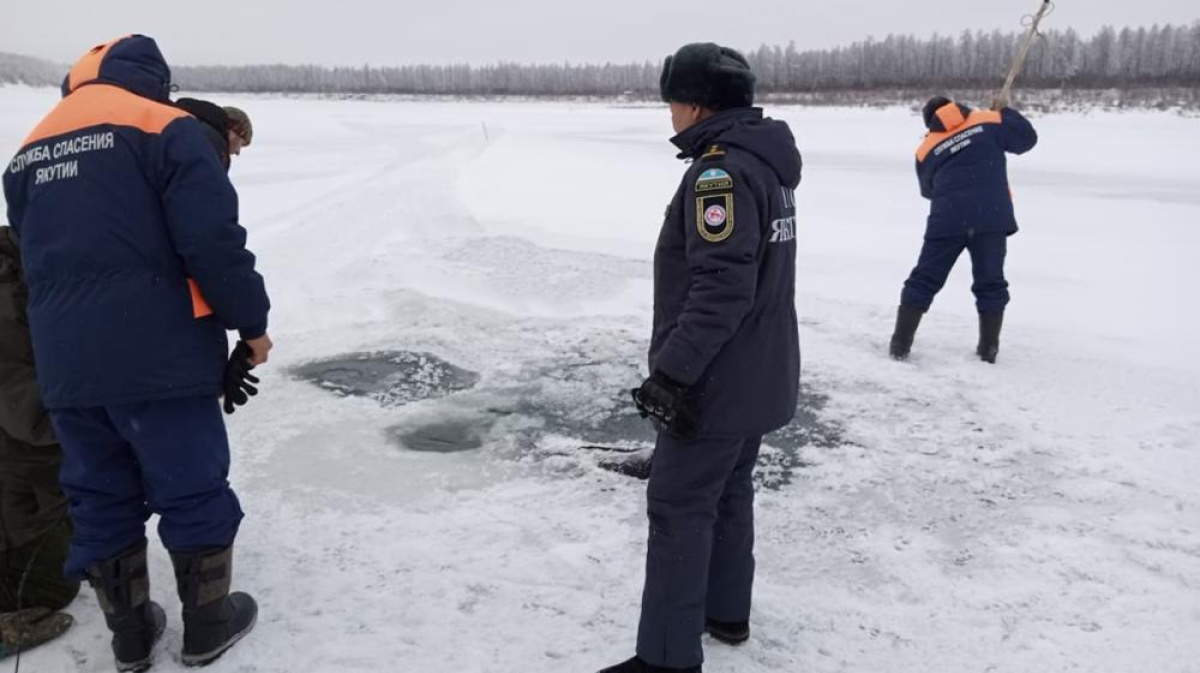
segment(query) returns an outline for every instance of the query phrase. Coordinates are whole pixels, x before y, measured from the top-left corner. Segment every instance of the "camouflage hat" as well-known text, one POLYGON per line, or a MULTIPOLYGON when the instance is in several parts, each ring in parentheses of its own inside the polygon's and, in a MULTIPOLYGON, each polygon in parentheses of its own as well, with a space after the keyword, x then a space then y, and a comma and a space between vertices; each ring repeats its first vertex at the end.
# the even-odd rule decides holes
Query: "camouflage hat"
POLYGON ((239 108, 231 106, 225 106, 224 110, 229 119, 229 129, 241 137, 245 146, 250 146, 253 134, 253 127, 250 118, 244 111, 239 108))

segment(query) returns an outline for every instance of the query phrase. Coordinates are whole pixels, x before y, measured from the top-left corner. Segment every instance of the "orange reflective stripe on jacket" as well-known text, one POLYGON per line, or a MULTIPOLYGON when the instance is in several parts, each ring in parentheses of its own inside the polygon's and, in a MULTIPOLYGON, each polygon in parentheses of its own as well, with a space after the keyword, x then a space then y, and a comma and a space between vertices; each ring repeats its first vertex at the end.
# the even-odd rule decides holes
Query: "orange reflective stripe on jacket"
MULTIPOLYGON (((951 128, 947 123, 948 131, 939 133, 929 132, 917 152, 917 160, 923 162, 928 155, 939 145, 946 140, 971 128, 985 124, 1002 124, 1001 112, 988 110, 973 110, 965 120, 959 126, 951 128)), ((955 118, 961 119, 961 113, 956 106, 945 106, 937 111, 937 115, 944 123, 955 118), (953 112, 946 111, 948 107, 955 107, 953 112), (946 112, 945 117, 942 112, 946 112)))
POLYGON ((954 103, 950 103, 938 109, 935 114, 942 123, 944 128, 949 130, 954 129, 965 123, 966 120, 963 115, 960 107, 954 103))
POLYGON ((146 99, 116 86, 101 84, 96 84, 84 88, 62 99, 51 113, 39 123, 26 139, 22 146, 26 147, 39 141, 96 126, 108 125, 133 127, 150 134, 160 134, 172 121, 189 116, 185 111, 146 99))
POLYGON ((70 72, 68 79, 68 91, 73 92, 85 83, 97 79, 100 75, 101 64, 113 46, 130 36, 124 36, 94 47, 78 60, 70 72))

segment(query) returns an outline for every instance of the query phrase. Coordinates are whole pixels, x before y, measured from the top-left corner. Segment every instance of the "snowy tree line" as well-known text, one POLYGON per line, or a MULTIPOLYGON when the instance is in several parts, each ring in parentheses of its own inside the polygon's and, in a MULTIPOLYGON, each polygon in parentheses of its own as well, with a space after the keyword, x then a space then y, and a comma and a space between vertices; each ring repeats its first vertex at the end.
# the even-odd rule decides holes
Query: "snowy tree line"
MULTIPOLYGON (((314 66, 191 67, 178 69, 176 79, 182 88, 201 91, 248 91, 388 94, 573 96, 634 94, 648 96, 657 94, 660 63, 586 65, 503 63, 485 66, 453 65, 417 65, 382 68, 333 68, 314 66)), ((858 90, 885 88, 998 87, 1013 59, 1022 37, 1021 33, 965 32, 956 37, 936 35, 928 39, 894 35, 882 40, 867 40, 836 49, 800 51, 796 46, 763 46, 747 54, 760 81, 760 90, 769 93, 858 90)), ((1118 30, 1108 27, 1086 40, 1073 30, 1047 32, 1035 45, 1020 84, 1028 88, 1127 88, 1149 86, 1200 87, 1200 22, 1190 26, 1158 26, 1118 30)))
POLYGON ((64 74, 64 68, 58 65, 44 60, 0 52, 0 84, 24 84, 34 86, 56 85, 61 82, 64 74))
MULTIPOLYGON (((657 93, 660 64, 647 62, 627 64, 574 64, 412 65, 393 67, 342 67, 278 65, 176 67, 174 79, 186 91, 505 96, 612 96, 625 94, 652 97, 657 93)), ((830 50, 801 50, 793 43, 785 47, 765 45, 747 54, 760 78, 760 91, 777 94, 895 89, 993 88, 999 85, 1023 37, 1019 32, 965 32, 957 36, 890 36, 882 40, 870 39, 830 50)), ((1082 89, 1164 87, 1200 88, 1200 24, 1159 26, 1121 29, 1107 27, 1088 39, 1071 30, 1048 32, 1036 43, 1019 85, 1027 89, 1082 89)), ((39 60, 0 54, 0 82, 58 84, 64 68, 39 60)))
MULTIPOLYGON (((956 37, 935 35, 929 39, 892 35, 881 41, 869 40, 826 51, 799 51, 793 43, 786 48, 764 46, 748 55, 764 91, 781 92, 830 91, 882 88, 998 87, 1012 63, 1023 36, 1016 33, 967 31, 956 37)), ((1190 27, 1169 25, 1116 30, 1108 26, 1088 40, 1072 29, 1047 32, 1036 42, 1019 82, 1024 88, 1124 88, 1150 86, 1200 87, 1200 21, 1190 27)))
POLYGON ((366 65, 360 68, 276 65, 264 66, 212 66, 175 68, 174 80, 182 90, 194 91, 362 94, 571 96, 614 95, 629 91, 649 91, 648 81, 657 83, 659 65, 649 63, 630 65, 574 65, 570 64, 532 65, 501 63, 485 66, 455 65, 440 66, 420 65, 379 68, 366 65))

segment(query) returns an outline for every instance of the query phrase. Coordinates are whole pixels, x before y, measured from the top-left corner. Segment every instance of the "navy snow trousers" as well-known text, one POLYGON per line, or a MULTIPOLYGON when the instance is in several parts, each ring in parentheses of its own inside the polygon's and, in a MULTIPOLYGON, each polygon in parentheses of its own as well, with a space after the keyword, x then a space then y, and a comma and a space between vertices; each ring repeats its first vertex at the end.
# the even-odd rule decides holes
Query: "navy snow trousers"
POLYGON ((926 238, 917 265, 905 283, 900 304, 925 311, 929 309, 936 295, 943 287, 954 265, 964 249, 970 252, 974 279, 972 290, 976 297, 976 306, 980 315, 996 315, 1003 312, 1010 298, 1004 271, 1008 235, 1002 232, 989 233, 965 233, 960 236, 926 238))
POLYGON ((238 499, 229 485, 230 450, 218 397, 195 397, 97 408, 51 410, 51 418, 64 452, 60 483, 69 500, 74 533, 64 572, 70 577, 81 577, 87 567, 114 558, 145 539, 145 523, 152 513, 160 515, 158 531, 165 548, 175 553, 227 547, 234 541, 243 515, 238 499))
POLYGON ((646 663, 671 668, 688 668, 703 663, 702 639, 705 617, 726 623, 749 620, 754 572, 754 490, 752 476, 763 437, 704 437, 686 442, 664 431, 659 433, 647 492, 649 528, 646 574, 636 654, 646 663))

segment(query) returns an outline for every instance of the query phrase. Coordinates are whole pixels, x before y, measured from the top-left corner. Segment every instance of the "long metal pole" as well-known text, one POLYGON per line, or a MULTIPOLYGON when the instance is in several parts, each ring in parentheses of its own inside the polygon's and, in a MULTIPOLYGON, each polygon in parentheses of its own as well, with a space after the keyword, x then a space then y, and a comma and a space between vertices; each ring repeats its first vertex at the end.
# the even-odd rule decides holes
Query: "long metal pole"
POLYGON ((1007 102, 1011 98, 1011 93, 1017 78, 1022 69, 1031 50, 1041 22, 1053 6, 1052 0, 1043 0, 1042 5, 1034 16, 1028 32, 1007 77, 1004 85, 998 97, 999 101, 1007 102))

